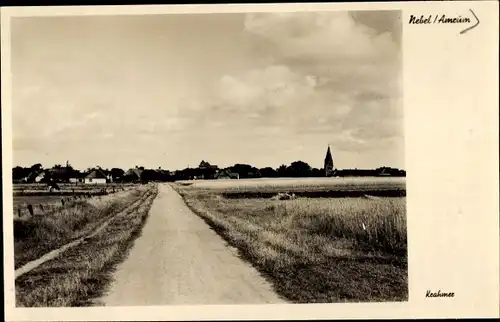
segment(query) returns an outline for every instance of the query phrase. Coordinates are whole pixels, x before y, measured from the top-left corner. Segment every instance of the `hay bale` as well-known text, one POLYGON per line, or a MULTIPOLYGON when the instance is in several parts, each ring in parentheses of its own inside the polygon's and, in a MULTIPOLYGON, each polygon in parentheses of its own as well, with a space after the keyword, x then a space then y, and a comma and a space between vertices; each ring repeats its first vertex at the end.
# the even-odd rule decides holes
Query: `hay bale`
POLYGON ((293 193, 281 193, 281 192, 279 193, 271 198, 271 199, 276 200, 291 200, 296 199, 296 195, 293 193))

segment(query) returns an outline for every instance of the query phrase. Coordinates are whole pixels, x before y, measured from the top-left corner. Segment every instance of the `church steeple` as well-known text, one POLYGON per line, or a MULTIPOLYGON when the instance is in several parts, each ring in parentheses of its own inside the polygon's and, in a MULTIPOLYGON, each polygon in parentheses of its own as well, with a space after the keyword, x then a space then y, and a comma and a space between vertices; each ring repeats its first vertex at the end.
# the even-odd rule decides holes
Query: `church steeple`
POLYGON ((329 144, 328 147, 324 162, 324 164, 325 176, 328 177, 333 173, 334 166, 333 164, 333 160, 330 149, 330 148, 329 144))

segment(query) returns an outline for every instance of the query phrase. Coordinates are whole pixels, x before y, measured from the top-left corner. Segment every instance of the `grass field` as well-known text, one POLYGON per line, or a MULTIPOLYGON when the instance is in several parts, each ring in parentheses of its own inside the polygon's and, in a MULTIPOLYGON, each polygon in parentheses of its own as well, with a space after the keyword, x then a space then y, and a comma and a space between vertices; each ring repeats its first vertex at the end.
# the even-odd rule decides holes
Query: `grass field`
POLYGON ((85 199, 94 196, 103 196, 117 193, 134 188, 138 184, 130 184, 120 185, 116 184, 96 185, 83 186, 81 185, 77 186, 69 184, 60 184, 61 191, 48 191, 45 184, 14 184, 13 189, 13 196, 14 218, 30 214, 26 206, 31 205, 36 214, 44 213, 48 211, 52 211, 54 207, 62 205, 61 201, 64 201, 64 204, 78 200, 85 199))
POLYGON ((114 267, 125 258, 127 251, 145 223, 151 204, 157 193, 155 184, 137 187, 115 195, 109 195, 107 199, 83 201, 47 216, 37 216, 21 221, 14 221, 15 269, 30 261, 39 258, 43 255, 71 241, 88 235, 106 220, 111 220, 105 230, 88 239, 84 243, 65 252, 55 260, 49 261, 16 279, 16 306, 36 306, 43 307, 88 305, 89 301, 103 293, 114 267))
POLYGON ((270 178, 248 179, 233 180, 229 179, 225 180, 212 180, 176 181, 177 184, 185 186, 192 186, 193 188, 206 189, 213 191, 232 192, 232 191, 247 192, 255 191, 264 192, 273 192, 285 190, 290 191, 326 191, 334 189, 337 190, 372 190, 405 189, 406 181, 404 177, 335 177, 333 178, 270 178))
POLYGON ((16 206, 27 204, 43 204, 55 202, 63 198, 65 196, 59 195, 60 196, 54 195, 49 195, 47 196, 14 196, 13 201, 13 205, 16 206))
POLYGON ((227 198, 227 193, 235 191, 242 192, 267 191, 265 192, 314 191, 342 189, 375 190, 404 189, 405 183, 401 178, 358 178, 343 179, 241 180, 214 181, 184 182, 174 184, 174 188, 181 193, 189 207, 199 215, 230 244, 239 249, 240 255, 250 262, 270 280, 279 294, 295 303, 381 301, 404 301, 408 299, 406 204, 406 197, 358 198, 299 198, 292 200, 276 200, 240 194, 238 198, 227 198), (313 180, 318 180, 316 187, 313 180))
MULTIPOLYGON (((63 190, 75 188, 76 189, 94 189, 97 187, 101 188, 102 187, 106 187, 110 188, 115 187, 133 186, 133 183, 117 183, 95 184, 87 184, 77 183, 79 184, 71 183, 58 183, 58 186, 63 190)), ((12 185, 14 191, 26 189, 24 190, 42 190, 46 189, 47 184, 43 183, 16 183, 12 185)))
POLYGON ((59 183, 58 186, 60 190, 49 191, 46 184, 36 183, 32 183, 30 184, 13 184, 13 194, 14 198, 31 196, 35 197, 46 196, 65 196, 85 194, 89 193, 94 194, 111 193, 130 188, 136 185, 134 184, 120 184, 116 183, 100 184, 79 184, 59 183))

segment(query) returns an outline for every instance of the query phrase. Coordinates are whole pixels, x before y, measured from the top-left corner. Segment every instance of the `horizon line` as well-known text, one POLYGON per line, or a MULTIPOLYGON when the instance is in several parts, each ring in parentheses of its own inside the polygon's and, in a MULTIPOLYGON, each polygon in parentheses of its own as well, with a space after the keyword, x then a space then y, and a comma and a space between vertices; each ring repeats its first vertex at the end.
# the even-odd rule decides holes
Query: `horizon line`
MULTIPOLYGON (((199 168, 199 163, 194 167, 188 164, 182 168, 173 169, 168 167, 164 168, 163 166, 149 167, 138 165, 123 167, 114 166, 112 167, 104 167, 99 165, 82 167, 75 167, 70 163, 68 164, 75 170, 84 171, 88 169, 92 170, 97 168, 110 170, 114 168, 118 168, 124 170, 133 169, 142 167, 146 170, 158 170, 158 169, 170 171, 177 171, 187 169, 194 169, 199 168)), ((268 168, 277 169, 282 165, 289 166, 294 162, 298 162, 298 161, 306 163, 313 169, 323 169, 324 166, 320 167, 316 167, 311 165, 307 162, 300 160, 293 161, 287 164, 283 163, 275 167, 271 166, 258 167, 249 163, 243 163, 237 162, 230 165, 220 167, 219 165, 211 163, 203 159, 202 161, 207 162, 212 166, 216 166, 218 169, 222 169, 229 168, 233 166, 238 164, 243 165, 249 165, 255 168, 260 169, 268 168)), ((364 167, 363 168, 355 167, 350 168, 348 167, 344 167, 341 169, 345 169, 369 170, 381 168, 389 168, 401 170, 405 170, 406 169, 393 166, 385 165, 381 165, 374 167, 370 168, 364 167)), ((15 165, 12 169, 17 168, 15 167, 29 168, 34 165, 38 164, 42 164, 42 169, 46 170, 54 168, 55 165, 59 165, 63 168, 67 167, 65 163, 56 163, 50 167, 46 167, 40 162, 36 163, 33 163, 29 166, 15 165)), ((334 165, 334 169, 340 169, 342 168, 336 168, 334 165)))

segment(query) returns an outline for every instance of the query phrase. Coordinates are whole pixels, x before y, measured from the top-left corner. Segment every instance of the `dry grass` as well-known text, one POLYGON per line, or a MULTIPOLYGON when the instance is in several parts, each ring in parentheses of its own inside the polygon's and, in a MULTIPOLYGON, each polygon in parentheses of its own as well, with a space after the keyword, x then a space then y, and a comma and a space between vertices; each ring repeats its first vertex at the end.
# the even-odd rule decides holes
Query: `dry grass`
POLYGON ((258 192, 262 193, 269 192, 279 192, 288 191, 292 192, 313 191, 344 190, 399 189, 405 189, 406 185, 406 178, 402 177, 341 177, 337 178, 276 178, 272 179, 268 178, 231 180, 219 180, 179 181, 177 184, 194 188, 227 193, 248 192, 258 192))
POLYGON ((139 198, 145 193, 146 188, 138 188, 102 202, 97 201, 92 204, 86 201, 80 201, 71 205, 43 215, 36 216, 14 221, 14 239, 15 269, 30 261, 38 258, 48 252, 85 235, 94 229, 104 220, 110 216, 115 214, 123 209, 139 198))
POLYGON ((364 250, 373 251, 381 251, 389 254, 405 256, 407 244, 405 198, 383 198, 374 200, 359 198, 334 198, 330 199, 320 198, 316 199, 302 198, 297 200, 283 201, 271 205, 271 209, 276 217, 282 218, 278 224, 285 229, 302 229, 311 234, 327 237, 335 237, 353 240, 364 250))
POLYGON ((406 213, 405 198, 382 198, 373 200, 362 198, 302 198, 286 201, 266 199, 227 199, 215 192, 220 190, 197 189, 191 186, 174 186, 184 198, 189 207, 206 220, 208 224, 232 245, 239 249, 241 256, 252 263, 273 283, 277 292, 292 301, 299 303, 324 302, 397 301, 407 300, 408 293, 407 276, 406 213))
MULTIPOLYGON (((116 187, 131 187, 137 184, 133 183, 117 183, 95 184, 86 184, 78 183, 80 184, 70 183, 58 183, 58 186, 63 190, 80 189, 85 190, 90 190, 98 188, 103 188, 105 187, 109 188, 116 187)), ((46 190, 47 184, 45 183, 13 183, 13 191, 20 190, 46 190)))
POLYGON ((138 201, 114 217, 106 229, 97 235, 88 239, 82 244, 62 254, 59 258, 45 263, 28 273, 16 279, 16 298, 17 306, 32 307, 53 307, 86 306, 92 305, 94 299, 102 295, 110 281, 112 271, 118 263, 124 260, 133 242, 139 235, 146 220, 152 203, 157 194, 157 187, 153 186, 140 196, 138 201))

